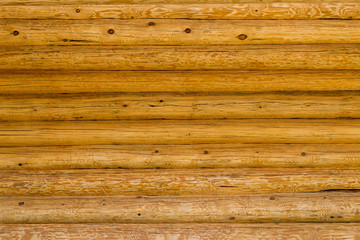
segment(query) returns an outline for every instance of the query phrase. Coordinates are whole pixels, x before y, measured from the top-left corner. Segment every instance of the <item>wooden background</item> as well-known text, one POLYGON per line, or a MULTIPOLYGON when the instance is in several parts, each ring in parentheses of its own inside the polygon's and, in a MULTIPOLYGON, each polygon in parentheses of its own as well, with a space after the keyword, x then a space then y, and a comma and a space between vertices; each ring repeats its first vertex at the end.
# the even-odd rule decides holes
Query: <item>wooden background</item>
POLYGON ((1 0, 0 8, 0 238, 8 240, 21 239, 120 239, 141 240, 262 239, 321 239, 360 240, 360 77, 360 4, 358 0, 199 0, 1 0))

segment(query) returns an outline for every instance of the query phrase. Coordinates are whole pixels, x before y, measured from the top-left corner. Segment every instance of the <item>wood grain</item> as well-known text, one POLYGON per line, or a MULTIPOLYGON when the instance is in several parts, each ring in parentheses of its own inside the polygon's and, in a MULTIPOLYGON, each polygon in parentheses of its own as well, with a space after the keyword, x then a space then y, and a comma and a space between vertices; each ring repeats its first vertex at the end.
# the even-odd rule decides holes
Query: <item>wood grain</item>
POLYGON ((196 1, 192 0, 134 0, 105 0, 101 1, 95 0, 2 0, 0 4, 1 6, 14 5, 16 6, 21 5, 29 6, 44 5, 88 5, 93 4, 97 5, 110 4, 163 4, 163 3, 170 4, 195 4, 216 3, 216 4, 223 3, 235 3, 233 4, 242 3, 278 3, 358 3, 358 0, 200 0, 196 1))
POLYGON ((182 93, 168 94, 164 93, 156 94, 152 93, 146 94, 100 94, 22 95, 0 95, 0 121, 25 121, 48 120, 105 120, 128 119, 204 119, 247 118, 360 118, 360 99, 359 92, 319 92, 300 93, 296 92, 276 93, 249 93, 225 94, 221 93, 213 94, 190 94, 182 93))
POLYGON ((0 205, 0 222, 21 224, 28 223, 148 223, 239 223, 293 222, 302 223, 308 222, 331 223, 360 222, 359 212, 360 198, 358 193, 336 192, 325 192, 327 193, 267 194, 219 195, 167 196, 72 196, 58 197, 54 196, 46 197, 5 197, 0 199, 3 204, 0 205))
POLYGON ((159 169, 155 171, 151 169, 130 170, 120 169, 114 170, 110 169, 54 170, 0 170, 0 196, 33 196, 96 195, 183 195, 206 194, 230 194, 253 193, 275 193, 327 191, 337 189, 360 190, 360 172, 359 168, 349 169, 316 169, 312 168, 306 169, 287 168, 261 169, 242 169, 159 169))
POLYGON ((360 69, 360 44, 316 44, 314 45, 250 45, 228 46, 116 46, 21 46, 14 47, 10 46, 3 46, 0 50, 0 70, 11 70, 15 71, 26 70, 150 70, 248 70, 269 69, 273 70, 280 69, 322 69, 326 70, 335 69, 351 70, 360 69))
POLYGON ((0 236, 2 240, 25 239, 68 239, 81 240, 96 239, 125 240, 129 239, 136 240, 161 239, 184 240, 207 239, 221 239, 228 240, 232 239, 255 240, 272 239, 276 240, 289 239, 306 240, 310 239, 317 240, 335 240, 356 239, 360 237, 360 225, 356 223, 312 223, 308 223, 252 224, 224 223, 212 224, 207 224, 109 224, 4 224, 0 225, 0 236))
POLYGON ((86 121, 22 122, 3 122, 0 126, 0 146, 40 146, 63 145, 89 145, 120 144, 189 144, 212 143, 353 143, 360 143, 360 119, 330 119, 326 120, 310 119, 303 120, 299 119, 283 119, 279 120, 259 119, 245 119, 241 120, 184 120, 180 123, 176 120, 156 120, 138 121, 134 120, 112 121, 86 121))
MULTIPOLYGON (((194 4, 141 4, 91 5, 64 5, 26 6, 22 5, 10 6, 5 6, 0 4, 0 18, 15 19, 134 19, 144 18, 147 19, 159 19, 163 18, 168 19, 174 18, 199 19, 360 19, 360 4, 354 1, 327 3, 322 2, 302 3, 280 2, 279 1, 272 3, 240 3, 194 4)), ((99 4, 99 2, 94 3, 99 4)))
POLYGON ((360 71, 348 70, 331 71, 285 70, 271 71, 159 71, 155 72, 151 71, 119 71, 77 72, 66 72, 66 74, 56 71, 34 71, 0 72, 0 94, 71 93, 94 92, 205 92, 258 92, 281 91, 329 91, 352 90, 360 90, 360 71))
POLYGON ((0 169, 5 170, 14 169, 51 169, 120 168, 192 168, 256 168, 260 167, 271 168, 353 168, 360 167, 360 144, 355 144, 199 144, 195 145, 111 145, 77 146, 31 147, 0 147, 0 169))
POLYGON ((0 20, 0 41, 2 45, 18 46, 27 45, 207 45, 211 44, 222 45, 267 44, 298 44, 329 43, 360 43, 360 21, 326 20, 308 20, 305 25, 303 20, 198 20, 168 19, 150 20, 146 19, 116 20, 41 20, 0 20), (14 30, 19 33, 15 37, 14 30))

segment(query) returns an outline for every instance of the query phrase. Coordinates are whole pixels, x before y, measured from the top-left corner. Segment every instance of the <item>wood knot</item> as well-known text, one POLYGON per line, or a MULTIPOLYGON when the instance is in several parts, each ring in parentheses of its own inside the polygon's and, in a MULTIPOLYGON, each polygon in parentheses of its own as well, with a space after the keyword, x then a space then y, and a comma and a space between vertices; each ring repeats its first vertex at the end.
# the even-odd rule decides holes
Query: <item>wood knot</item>
POLYGON ((209 152, 208 151, 204 151, 204 154, 208 154, 209 152))
POLYGON ((109 33, 107 34, 114 34, 114 30, 113 29, 109 29, 107 32, 109 33))
POLYGON ((243 34, 240 34, 237 38, 241 40, 243 40, 247 39, 247 35, 243 34))
POLYGON ((186 33, 191 33, 191 29, 189 28, 187 28, 183 31, 186 33))
POLYGON ((149 21, 148 26, 154 26, 156 24, 154 22, 150 22, 149 21))
POLYGON ((275 200, 275 197, 271 197, 268 199, 272 200, 275 200))
POLYGON ((18 204, 19 206, 23 206, 24 204, 24 202, 19 202, 18 204))
POLYGON ((76 13, 80 13, 80 9, 76 9, 76 13))
POLYGON ((17 30, 13 31, 13 33, 11 33, 15 36, 19 35, 19 31, 15 31, 17 30))

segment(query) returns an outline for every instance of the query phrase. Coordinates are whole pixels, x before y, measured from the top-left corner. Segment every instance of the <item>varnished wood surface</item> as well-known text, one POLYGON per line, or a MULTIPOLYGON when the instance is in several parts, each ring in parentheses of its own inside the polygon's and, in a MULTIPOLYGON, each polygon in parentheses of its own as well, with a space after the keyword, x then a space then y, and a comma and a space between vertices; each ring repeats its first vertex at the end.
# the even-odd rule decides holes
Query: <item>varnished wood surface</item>
MULTIPOLYGON (((96 4, 94 5, 103 4, 152 4, 150 3, 160 4, 164 3, 171 4, 188 4, 186 3, 194 4, 194 0, 159 0, 104 0, 100 2, 97 0, 2 0, 1 5, 5 6, 10 5, 16 5, 14 6, 23 5, 27 5, 31 6, 35 5, 61 5, 78 4, 76 5, 85 4, 96 4)), ((198 3, 232 3, 358 3, 358 0, 200 0, 195 2, 198 3)))
POLYGON ((296 70, 242 71, 223 71, 218 71, 105 71, 66 72, 66 73, 55 71, 18 71, 14 72, 4 71, 0 72, 0 94, 9 94, 79 93, 92 92, 100 93, 105 92, 258 92, 281 91, 329 91, 352 90, 360 90, 360 71, 354 70, 325 71, 319 70, 304 70, 300 71, 296 70))
POLYGON ((3 122, 0 126, 0 146, 40 146, 63 145, 91 145, 114 144, 189 144, 212 143, 353 143, 360 143, 360 120, 356 119, 280 119, 244 119, 240 120, 183 120, 180 125, 177 120, 154 120, 138 121, 134 120, 112 121, 81 121, 17 122, 3 122))
POLYGON ((233 45, 256 44, 280 44, 347 43, 360 43, 360 21, 326 20, 308 20, 305 25, 303 20, 199 20, 165 19, 152 20, 144 19, 116 20, 112 19, 100 20, 17 20, 0 20, 0 44, 14 46, 31 45, 196 45, 233 45), (14 30, 19 32, 18 36, 13 34, 14 30))
POLYGON ((360 144, 355 144, 199 144, 195 145, 111 145, 77 146, 30 147, 0 147, 0 169, 4 170, 29 169, 59 169, 90 168, 94 169, 107 168, 177 168, 264 168, 305 168, 355 168, 360 167, 360 144))
MULTIPOLYGON (((45 5, 27 5, 0 5, 0 18, 15 19, 135 19, 139 18, 150 19, 169 19, 173 18, 177 19, 181 18, 190 19, 360 19, 360 14, 359 9, 360 5, 357 1, 335 2, 331 3, 322 1, 309 3, 293 2, 288 1, 284 2, 263 3, 259 2, 241 3, 224 3, 224 1, 214 4, 208 4, 206 3, 198 4, 199 1, 186 4, 169 4, 165 3, 157 4, 115 4, 99 5, 100 2, 93 3, 94 5, 87 5, 79 4, 78 1, 72 5, 48 5, 50 2, 45 5)), ((106 3, 102 0, 101 3, 106 3)))
POLYGON ((4 224, 0 225, 0 237, 5 240, 22 239, 70 239, 81 240, 96 239, 101 240, 105 239, 116 240, 126 240, 130 239, 135 240, 164 239, 178 240, 221 239, 228 240, 232 239, 255 240, 268 240, 272 239, 277 240, 289 239, 294 240, 306 240, 310 239, 317 240, 334 240, 356 239, 360 237, 360 225, 356 223, 326 223, 316 224, 312 223, 304 224, 303 223, 289 224, 284 223, 278 224, 235 224, 224 223, 220 224, 122 224, 4 224))
POLYGON ((327 191, 337 189, 360 189, 360 170, 356 168, 352 169, 299 169, 293 168, 279 169, 251 169, 244 168, 240 169, 159 169, 155 171, 151 169, 128 170, 122 169, 115 170, 111 169, 53 170, 0 170, 0 196, 28 196, 101 195, 183 195, 206 194, 230 194, 253 193, 275 193, 327 191))
POLYGON ((0 95, 0 121, 25 121, 48 120, 105 120, 128 119, 222 119, 227 118, 231 119, 248 118, 360 118, 359 92, 347 92, 304 92, 252 93, 236 93, 196 94, 178 93, 170 94, 166 93, 132 94, 121 93, 107 94, 87 94, 15 95, 0 95))
POLYGON ((216 195, 168 196, 100 196, 28 197, 10 197, 0 198, 1 204, 0 223, 14 223, 18 224, 31 223, 188 223, 247 223, 290 222, 303 223, 307 222, 330 223, 360 222, 359 210, 360 200, 359 193, 335 192, 324 192, 326 193, 268 194, 216 195))
POLYGON ((228 46, 213 46, 209 45, 201 46, 51 46, 3 46, 0 50, 0 70, 11 70, 15 71, 26 70, 64 70, 68 71, 75 70, 164 70, 229 70, 290 69, 307 70, 311 69, 336 70, 340 69, 347 70, 360 70, 360 44, 314 44, 304 45, 250 45, 228 46))

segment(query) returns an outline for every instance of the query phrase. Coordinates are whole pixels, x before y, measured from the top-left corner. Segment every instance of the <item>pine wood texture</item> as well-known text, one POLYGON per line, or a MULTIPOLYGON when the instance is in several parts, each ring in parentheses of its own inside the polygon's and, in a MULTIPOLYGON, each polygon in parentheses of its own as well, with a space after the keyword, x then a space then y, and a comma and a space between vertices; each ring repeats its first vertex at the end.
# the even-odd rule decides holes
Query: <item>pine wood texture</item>
POLYGON ((241 118, 360 118, 359 92, 310 93, 286 92, 282 93, 250 93, 246 94, 242 93, 210 94, 169 94, 165 93, 155 94, 96 94, 34 95, 0 96, 0 121, 25 121, 48 120, 105 120, 128 119, 219 119, 228 118, 232 119, 241 118))
POLYGON ((32 71, 28 72, 24 71, 4 71, 0 72, 0 94, 9 94, 80 93, 92 92, 94 93, 115 92, 203 92, 258 92, 281 91, 321 91, 360 90, 360 71, 354 70, 325 71, 319 70, 305 70, 301 71, 295 70, 270 70, 268 71, 156 71, 104 71, 66 72, 66 74, 56 71, 32 71))
POLYGON ((1 0, 0 8, 0 239, 79 239, 186 240, 274 239, 353 240, 360 239, 360 21, 360 2, 356 0, 171 0, 1 0))
POLYGON ((360 143, 360 120, 356 119, 320 119, 304 119, 283 119, 279 120, 259 119, 244 119, 242 120, 183 120, 180 125, 177 120, 160 120, 138 121, 134 120, 114 121, 76 121, 42 122, 3 122, 0 126, 0 146, 40 146, 63 145, 140 144, 190 144, 213 143, 353 143, 360 143))
MULTIPOLYGON (((141 223, 187 223, 211 223, 270 223, 274 222, 301 223, 309 222, 326 223, 360 222, 359 209, 360 200, 359 193, 337 192, 325 192, 327 193, 257 194, 227 195, 159 196, 72 196, 58 197, 54 196, 46 197, 4 197, 0 199, 3 204, 0 205, 1 212, 0 223, 14 223, 18 224, 33 223, 141 223)), ((333 226, 343 226, 337 224, 333 226)))
POLYGON ((0 237, 5 240, 22 239, 67 239, 84 240, 93 239, 100 240, 104 239, 117 240, 125 240, 130 239, 137 240, 160 239, 185 240, 206 239, 233 239, 254 240, 273 239, 277 240, 288 239, 309 240, 307 239, 322 240, 345 239, 356 239, 360 237, 360 228, 359 224, 350 223, 338 223, 334 224, 328 223, 315 224, 304 223, 288 224, 284 223, 278 224, 235 224, 224 223, 220 224, 123 224, 4 224, 0 225, 0 237))
POLYGON ((5 46, 0 49, 0 70, 11 70, 15 71, 26 70, 150 70, 246 70, 271 69, 275 70, 288 69, 295 69, 308 70, 312 69, 335 70, 341 69, 346 70, 360 70, 360 46, 356 44, 322 44, 320 45, 281 45, 259 45, 219 46, 208 45, 202 46, 52 46, 5 46))
POLYGON ((168 19, 150 20, 146 19, 114 20, 54 20, 0 20, 0 41, 2 45, 18 46, 27 45, 195 45, 207 45, 211 44, 222 45, 267 44, 297 44, 326 43, 360 43, 360 21, 326 20, 308 20, 305 25, 303 20, 256 20, 194 20, 168 19), (14 35, 13 31, 18 31, 19 35, 14 35))
POLYGON ((240 169, 159 169, 155 171, 151 169, 128 170, 122 169, 113 170, 109 169, 69 170, 18 170, 0 171, 0 196, 30 196, 99 195, 183 195, 206 194, 228 194, 306 192, 327 191, 341 189, 356 190, 360 189, 360 169, 355 169, 298 169, 294 168, 280 169, 249 169, 244 168, 240 169))
MULTIPOLYGON (((194 0, 158 0, 104 0, 100 2, 97 0, 3 0, 0 5, 4 6, 11 5, 19 6, 23 5, 27 6, 46 5, 87 5, 118 4, 152 4, 150 3, 161 4, 165 3, 168 4, 188 4, 186 3, 194 4, 194 0)), ((358 3, 358 0, 200 0, 195 2, 200 4, 209 3, 245 3, 358 3)))
POLYGON ((103 5, 98 5, 98 1, 94 3, 95 5, 82 5, 77 2, 72 5, 48 5, 55 1, 51 1, 44 6, 39 5, 35 6, 31 5, 26 6, 22 5, 0 5, 0 18, 13 19, 173 19, 243 19, 325 19, 360 19, 360 14, 359 9, 360 5, 357 1, 335 2, 326 2, 322 1, 314 2, 292 2, 288 1, 284 2, 263 3, 259 2, 239 3, 224 3, 224 1, 214 4, 203 3, 198 4, 199 1, 186 4, 167 4, 169 1, 159 4, 124 4, 120 3, 103 5))
POLYGON ((360 168, 360 144, 354 144, 198 144, 196 145, 106 145, 84 146, 61 146, 39 147, 0 147, 0 170, 39 169, 82 169, 89 168, 93 169, 110 168, 115 169, 120 168, 131 169, 164 168, 168 169, 185 168, 300 168, 360 168))

